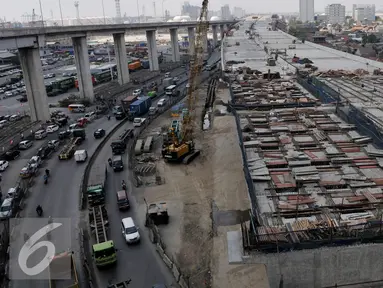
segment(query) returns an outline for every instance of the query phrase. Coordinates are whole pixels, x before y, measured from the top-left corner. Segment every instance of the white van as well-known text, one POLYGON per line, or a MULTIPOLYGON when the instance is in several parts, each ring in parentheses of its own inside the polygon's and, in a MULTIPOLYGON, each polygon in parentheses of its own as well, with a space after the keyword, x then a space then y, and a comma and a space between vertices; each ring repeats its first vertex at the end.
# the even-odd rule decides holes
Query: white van
POLYGON ((74 154, 74 158, 76 162, 85 162, 88 156, 87 151, 85 150, 76 150, 74 154))
POLYGON ((37 131, 36 131, 34 136, 36 140, 40 140, 46 138, 47 136, 47 132, 44 130, 39 130, 37 131))
POLYGON ((136 227, 136 226, 132 218, 130 217, 128 217, 123 219, 122 218, 121 227, 122 234, 127 244, 129 244, 136 243, 140 241, 140 235, 138 231, 140 227, 136 227))

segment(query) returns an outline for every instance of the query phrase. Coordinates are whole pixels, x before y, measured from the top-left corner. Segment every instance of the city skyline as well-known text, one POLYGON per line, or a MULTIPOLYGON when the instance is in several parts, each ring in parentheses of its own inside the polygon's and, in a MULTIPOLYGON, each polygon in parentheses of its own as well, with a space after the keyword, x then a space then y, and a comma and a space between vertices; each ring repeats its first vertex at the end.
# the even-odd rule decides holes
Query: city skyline
MULTIPOLYGON (((244 9, 247 13, 295 13, 299 12, 299 0, 272 0, 259 5, 247 0, 238 0, 233 3, 226 0, 209 0, 209 10, 220 11, 224 5, 229 5, 232 13, 234 6, 244 9), (278 11, 275 11, 275 7, 278 7, 278 11)), ((79 5, 80 17, 103 17, 103 11, 102 2, 104 2, 105 17, 116 17, 115 0, 80 0, 79 5)), ((3 11, 3 15, 0 14, 0 18, 10 21, 22 21, 22 15, 28 14, 32 16, 32 10, 35 9, 35 14, 40 15, 40 5, 38 0, 16 0, 3 11)), ((145 6, 145 16, 154 16, 161 17, 165 10, 169 10, 172 16, 181 15, 181 8, 184 2, 172 0, 156 1, 156 13, 154 13, 153 0, 143 0, 139 2, 139 9, 142 15, 143 6, 145 6), (162 3, 164 8, 162 10, 162 3)), ((326 6, 330 4, 341 4, 346 6, 346 11, 352 11, 352 4, 376 4, 376 10, 383 10, 383 4, 381 0, 343 0, 339 1, 327 0, 322 0, 314 2, 314 8, 315 12, 324 12, 326 6)), ((60 19, 61 17, 59 6, 59 0, 51 1, 45 0, 41 0, 42 11, 45 19, 60 19)), ((74 1, 61 0, 61 5, 63 18, 76 18, 76 10, 74 5, 74 1)), ((132 17, 137 17, 137 9, 136 2, 120 1, 121 9, 121 15, 126 15, 132 17)), ((191 0, 189 5, 201 5, 201 1, 191 0)))

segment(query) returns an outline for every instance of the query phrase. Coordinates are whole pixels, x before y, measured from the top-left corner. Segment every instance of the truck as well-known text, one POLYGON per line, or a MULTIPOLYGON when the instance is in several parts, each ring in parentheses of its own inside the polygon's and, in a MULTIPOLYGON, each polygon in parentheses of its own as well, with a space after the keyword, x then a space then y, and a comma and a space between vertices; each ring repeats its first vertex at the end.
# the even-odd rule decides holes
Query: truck
POLYGON ((79 282, 73 252, 64 252, 54 256, 50 262, 48 271, 49 275, 49 288, 79 288, 79 282), (70 261, 70 266, 68 265, 70 261))
POLYGON ((112 152, 113 155, 119 155, 124 153, 126 148, 126 145, 130 139, 134 136, 134 132, 133 129, 125 129, 118 137, 118 138, 113 140, 111 144, 112 152))
POLYGON ((107 266, 116 263, 117 259, 116 251, 114 243, 112 240, 108 240, 108 236, 107 232, 108 228, 108 216, 105 204, 105 187, 107 176, 107 168, 103 165, 96 165, 91 170, 86 193, 88 201, 89 221, 90 228, 95 237, 95 241, 92 247, 92 253, 95 264, 98 268, 107 266))
POLYGON ((85 162, 88 156, 87 151, 85 150, 77 150, 76 152, 75 150, 74 157, 76 162, 85 162))
POLYGON ((130 95, 132 96, 128 96, 122 100, 121 101, 122 106, 126 114, 127 113, 129 112, 129 108, 131 104, 137 100, 137 96, 136 96, 130 95))
POLYGON ((58 156, 59 160, 66 160, 71 159, 75 152, 76 144, 78 143, 79 139, 77 138, 72 138, 70 142, 66 145, 63 148, 60 152, 58 156))
POLYGON ((134 119, 134 118, 138 117, 147 113, 150 107, 151 107, 152 101, 150 97, 144 96, 146 97, 142 97, 131 104, 130 103, 129 112, 129 118, 132 122, 134 119))
POLYGON ((73 137, 76 138, 81 138, 83 140, 87 139, 86 138, 86 134, 85 129, 74 129, 72 132, 73 137))

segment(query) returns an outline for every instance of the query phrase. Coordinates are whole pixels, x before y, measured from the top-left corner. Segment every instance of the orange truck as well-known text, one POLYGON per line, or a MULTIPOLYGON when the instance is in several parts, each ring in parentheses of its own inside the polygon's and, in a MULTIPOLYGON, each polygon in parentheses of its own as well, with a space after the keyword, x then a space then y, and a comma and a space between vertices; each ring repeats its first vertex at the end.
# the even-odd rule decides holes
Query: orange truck
POLYGON ((136 71, 137 70, 141 68, 141 63, 140 61, 136 61, 136 62, 129 63, 128 66, 130 72, 136 71))

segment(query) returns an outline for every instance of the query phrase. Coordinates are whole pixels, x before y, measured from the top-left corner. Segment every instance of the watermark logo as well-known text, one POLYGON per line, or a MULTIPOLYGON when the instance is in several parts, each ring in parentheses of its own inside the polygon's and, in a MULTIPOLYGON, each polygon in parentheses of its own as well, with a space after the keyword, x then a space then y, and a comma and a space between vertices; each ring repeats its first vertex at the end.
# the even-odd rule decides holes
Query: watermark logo
POLYGON ((16 280, 47 279, 71 279, 71 258, 65 253, 71 250, 71 220, 67 218, 46 219, 40 218, 23 218, 21 219, 11 219, 10 222, 10 279, 16 280))

